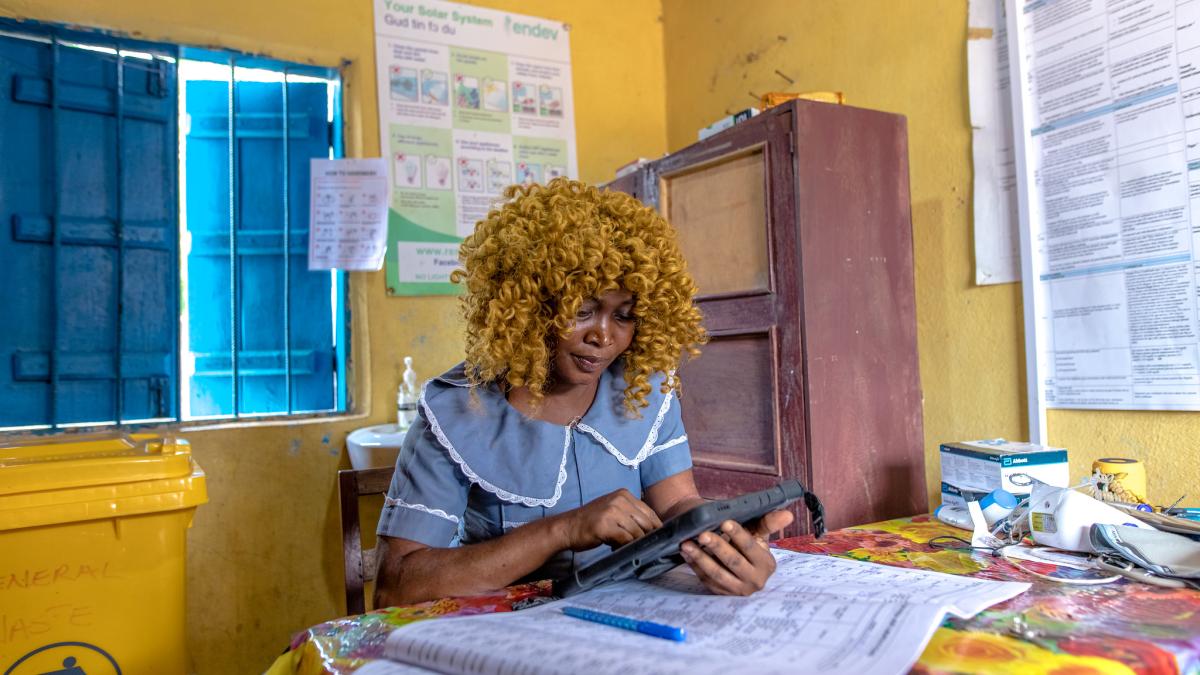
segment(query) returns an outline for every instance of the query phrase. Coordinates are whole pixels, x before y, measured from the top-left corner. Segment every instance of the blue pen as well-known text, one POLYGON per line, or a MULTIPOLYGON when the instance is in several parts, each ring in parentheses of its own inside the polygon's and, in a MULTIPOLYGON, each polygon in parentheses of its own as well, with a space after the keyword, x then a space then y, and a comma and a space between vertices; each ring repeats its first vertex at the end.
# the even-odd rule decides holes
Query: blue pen
POLYGON ((562 611, 569 616, 637 632, 664 639, 681 642, 686 640, 686 631, 682 628, 644 621, 577 607, 564 607, 562 611))

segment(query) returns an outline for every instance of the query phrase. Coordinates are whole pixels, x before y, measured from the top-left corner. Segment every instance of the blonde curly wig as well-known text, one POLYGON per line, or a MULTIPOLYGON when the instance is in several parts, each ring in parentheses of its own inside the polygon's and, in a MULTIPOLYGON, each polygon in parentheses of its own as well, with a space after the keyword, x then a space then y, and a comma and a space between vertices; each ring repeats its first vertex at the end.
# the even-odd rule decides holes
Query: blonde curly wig
POLYGON ((600 190, 581 182, 558 177, 545 185, 511 186, 504 193, 505 200, 476 225, 474 233, 462 242, 459 257, 463 267, 452 272, 451 281, 466 284, 461 306, 466 322, 466 374, 473 384, 497 382, 504 390, 524 386, 531 392, 533 405, 540 405, 552 374, 551 361, 556 340, 568 336, 581 303, 610 291, 624 289, 634 293, 635 336, 625 354, 625 406, 632 415, 647 405, 651 376, 660 371, 668 374, 661 391, 679 387, 675 371, 684 355, 694 358, 707 338, 701 326, 701 314, 692 301, 696 291, 670 225, 658 213, 626 194, 600 190))

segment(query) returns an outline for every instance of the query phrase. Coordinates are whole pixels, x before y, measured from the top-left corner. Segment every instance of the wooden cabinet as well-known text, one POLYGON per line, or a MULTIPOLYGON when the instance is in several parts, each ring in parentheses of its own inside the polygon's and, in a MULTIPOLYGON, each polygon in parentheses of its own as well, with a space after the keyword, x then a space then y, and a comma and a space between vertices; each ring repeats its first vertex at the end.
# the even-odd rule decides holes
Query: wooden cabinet
MULTIPOLYGON (((694 455, 696 479, 703 495, 716 498, 769 486, 782 477, 798 477, 824 500, 828 527, 834 528, 927 511, 918 364, 906 128, 903 116, 843 106, 797 101, 772 109, 729 130, 649 164, 608 187, 626 191, 662 212, 676 228, 700 293, 698 300, 711 338, 701 357, 682 366, 682 412, 694 455)), ((808 531, 807 513, 799 505, 793 534, 808 531)))

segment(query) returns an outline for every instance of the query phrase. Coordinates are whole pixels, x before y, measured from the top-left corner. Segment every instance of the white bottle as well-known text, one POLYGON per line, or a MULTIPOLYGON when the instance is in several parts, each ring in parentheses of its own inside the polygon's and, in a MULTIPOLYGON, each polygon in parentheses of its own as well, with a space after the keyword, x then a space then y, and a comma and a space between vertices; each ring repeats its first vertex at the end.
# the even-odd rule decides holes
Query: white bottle
POLYGON ((990 529, 1000 520, 1008 516, 1015 508, 1019 502, 1016 496, 1001 488, 997 488, 980 499, 980 505, 987 525, 990 529))
POLYGON ((402 430, 408 428, 416 418, 418 395, 416 374, 412 367, 413 360, 411 356, 404 356, 405 370, 402 376, 402 381, 398 388, 397 399, 397 425, 402 430))

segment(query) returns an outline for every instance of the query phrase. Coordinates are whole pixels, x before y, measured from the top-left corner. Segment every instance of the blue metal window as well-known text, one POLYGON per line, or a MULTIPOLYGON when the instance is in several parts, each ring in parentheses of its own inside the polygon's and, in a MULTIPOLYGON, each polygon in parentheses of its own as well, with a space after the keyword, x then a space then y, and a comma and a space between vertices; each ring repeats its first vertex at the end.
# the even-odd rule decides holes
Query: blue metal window
POLYGON ((339 84, 335 71, 67 30, 53 26, 0 20, 0 284, 5 330, 0 331, 0 428, 43 428, 345 409, 345 274, 306 270, 309 158, 340 156, 339 84), (181 77, 196 60, 225 71, 225 78, 181 77))
POLYGON ((21 25, 18 33, 0 24, 0 229, 0 282, 3 286, 4 331, 0 331, 0 427, 47 427, 174 417, 177 409, 178 331, 176 320, 177 221, 175 164, 176 126, 175 59, 158 45, 21 25))
POLYGON ((344 409, 344 335, 336 334, 344 316, 344 273, 307 270, 310 158, 339 156, 337 75, 329 70, 185 48, 179 65, 187 123, 184 145, 184 214, 191 247, 186 256, 186 321, 189 340, 184 356, 184 415, 191 418, 344 409))

